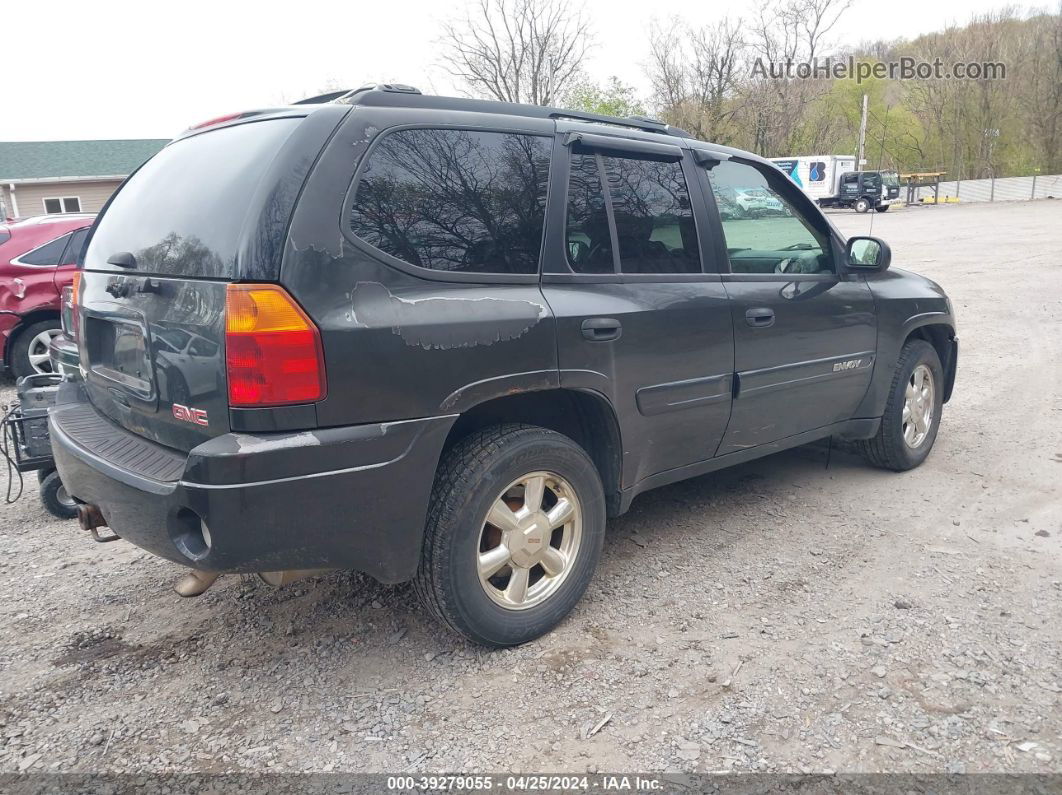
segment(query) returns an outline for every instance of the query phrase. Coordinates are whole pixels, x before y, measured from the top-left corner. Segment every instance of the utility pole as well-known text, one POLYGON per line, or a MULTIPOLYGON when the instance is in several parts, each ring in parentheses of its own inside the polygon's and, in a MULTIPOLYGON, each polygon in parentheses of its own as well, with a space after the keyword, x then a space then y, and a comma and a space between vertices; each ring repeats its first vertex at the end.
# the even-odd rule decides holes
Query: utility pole
POLYGON ((868 95, 864 94, 862 100, 862 112, 858 143, 857 170, 862 171, 865 163, 865 142, 868 113, 868 95))

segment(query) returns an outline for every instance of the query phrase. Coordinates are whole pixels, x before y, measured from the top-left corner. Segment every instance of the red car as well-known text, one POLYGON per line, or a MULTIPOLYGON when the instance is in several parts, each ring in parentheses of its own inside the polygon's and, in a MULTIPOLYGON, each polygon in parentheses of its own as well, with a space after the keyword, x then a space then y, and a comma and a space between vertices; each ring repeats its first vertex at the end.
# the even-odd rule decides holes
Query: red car
POLYGON ((90 214, 65 214, 36 217, 0 225, 0 358, 0 362, 17 377, 51 371, 48 350, 50 339, 60 333, 61 290, 71 283, 76 261, 95 216, 90 214))

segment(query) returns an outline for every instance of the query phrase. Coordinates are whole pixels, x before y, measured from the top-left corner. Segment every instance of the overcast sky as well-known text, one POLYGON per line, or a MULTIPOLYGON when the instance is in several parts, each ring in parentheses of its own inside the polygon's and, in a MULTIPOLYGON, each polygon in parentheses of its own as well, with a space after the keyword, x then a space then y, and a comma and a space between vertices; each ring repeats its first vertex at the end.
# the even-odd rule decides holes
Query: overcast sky
MULTIPOLYGON (((106 138, 170 138, 192 124, 225 113, 298 99, 331 85, 354 87, 368 82, 405 81, 427 93, 454 94, 460 91, 437 65, 436 45, 440 20, 463 8, 463 4, 428 0, 387 0, 380 2, 230 0, 155 2, 9 1, 0 15, 5 71, 0 103, 0 141, 106 138)), ((597 80, 615 74, 645 94, 646 29, 665 7, 697 26, 727 11, 740 15, 753 6, 743 0, 717 0, 666 4, 633 0, 586 0, 597 42, 586 70, 597 80)), ((856 0, 831 38, 840 44, 876 38, 913 37, 1003 5, 1002 0, 856 0)))

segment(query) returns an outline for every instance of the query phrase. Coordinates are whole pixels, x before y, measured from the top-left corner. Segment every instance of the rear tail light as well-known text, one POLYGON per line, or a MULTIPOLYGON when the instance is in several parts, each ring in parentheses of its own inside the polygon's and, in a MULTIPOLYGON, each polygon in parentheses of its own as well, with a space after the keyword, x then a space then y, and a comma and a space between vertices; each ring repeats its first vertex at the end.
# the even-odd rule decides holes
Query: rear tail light
POLYGON ((325 398, 326 384, 323 352, 319 333, 313 322, 282 287, 266 284, 231 284, 227 286, 226 307, 226 362, 230 405, 238 407, 261 407, 313 402, 325 398))
POLYGON ((79 315, 80 291, 82 272, 78 270, 73 273, 72 281, 69 287, 69 311, 67 307, 67 299, 66 288, 64 288, 62 313, 64 329, 73 340, 79 340, 80 319, 79 315))

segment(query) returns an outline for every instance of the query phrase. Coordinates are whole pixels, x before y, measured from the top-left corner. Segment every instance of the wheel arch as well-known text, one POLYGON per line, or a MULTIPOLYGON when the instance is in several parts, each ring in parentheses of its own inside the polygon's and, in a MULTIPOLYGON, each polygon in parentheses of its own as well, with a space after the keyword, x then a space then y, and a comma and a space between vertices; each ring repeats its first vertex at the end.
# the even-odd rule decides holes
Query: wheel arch
POLYGON ((60 320, 61 316, 59 311, 49 307, 38 307, 18 316, 18 321, 8 334, 3 352, 3 361, 5 366, 10 366, 11 350, 15 342, 26 328, 40 321, 53 319, 60 320))
POLYGON ((597 468, 603 484, 609 517, 620 513, 620 475, 622 467, 622 447, 620 427, 614 408, 605 396, 589 390, 554 388, 487 398, 464 410, 452 425, 443 446, 442 456, 460 440, 477 430, 491 425, 514 422, 543 427, 569 437, 585 450, 597 468))
POLYGON ((943 398, 943 402, 948 403, 952 394, 957 367, 958 344, 954 328, 950 323, 940 321, 929 317, 921 323, 908 330, 903 345, 914 339, 920 339, 932 345, 937 353, 944 371, 945 379, 943 398))

